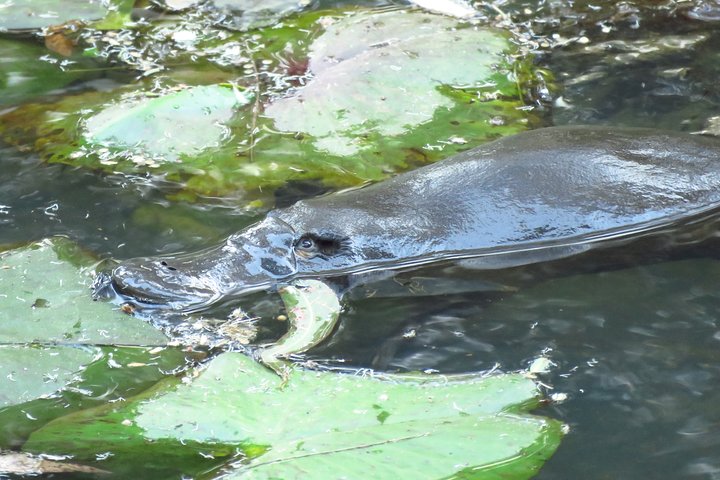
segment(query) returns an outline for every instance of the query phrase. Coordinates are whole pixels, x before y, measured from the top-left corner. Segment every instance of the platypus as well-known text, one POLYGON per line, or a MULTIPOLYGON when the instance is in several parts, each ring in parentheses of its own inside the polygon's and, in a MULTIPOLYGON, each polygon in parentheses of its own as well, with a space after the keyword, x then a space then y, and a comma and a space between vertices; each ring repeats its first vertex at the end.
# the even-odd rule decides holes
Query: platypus
POLYGON ((110 275, 115 291, 137 303, 187 312, 200 310, 220 300, 284 284, 296 279, 353 276, 453 260, 472 263, 475 269, 495 269, 577 255, 611 240, 637 235, 711 212, 720 205, 720 141, 713 138, 645 129, 593 127, 547 127, 499 139, 441 161, 369 186, 301 201, 289 207, 272 211, 262 220, 230 237, 221 245, 192 254, 124 260, 110 275))

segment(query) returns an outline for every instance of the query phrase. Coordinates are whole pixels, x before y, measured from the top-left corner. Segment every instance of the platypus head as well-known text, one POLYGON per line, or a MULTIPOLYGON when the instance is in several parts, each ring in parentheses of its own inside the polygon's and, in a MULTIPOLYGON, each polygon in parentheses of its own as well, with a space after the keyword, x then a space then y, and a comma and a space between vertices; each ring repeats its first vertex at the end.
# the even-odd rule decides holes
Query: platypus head
POLYGON ((170 256, 137 258, 124 261, 108 274, 101 275, 95 283, 95 296, 119 296, 121 300, 142 308, 158 308, 186 313, 200 311, 221 300, 261 290, 267 290, 290 281, 297 276, 330 277, 343 274, 355 267, 363 258, 352 253, 348 239, 331 232, 294 228, 278 214, 271 213, 263 220, 231 236, 221 245, 197 252, 170 256))
POLYGON ((291 278, 297 272, 296 251, 307 246, 297 240, 295 231, 286 223, 275 217, 268 218, 230 237, 221 245, 195 253, 172 256, 138 258, 124 261, 109 274, 109 281, 104 282, 125 300, 141 307, 156 307, 188 312, 201 310, 222 298, 257 291, 291 278))

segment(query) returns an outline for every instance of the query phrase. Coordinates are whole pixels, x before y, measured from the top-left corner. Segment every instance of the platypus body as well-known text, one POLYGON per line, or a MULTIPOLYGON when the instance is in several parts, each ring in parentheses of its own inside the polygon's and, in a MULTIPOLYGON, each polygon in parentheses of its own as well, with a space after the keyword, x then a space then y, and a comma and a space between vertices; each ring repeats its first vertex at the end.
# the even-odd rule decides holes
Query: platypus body
POLYGON ((220 300, 287 283, 297 278, 349 277, 448 261, 464 262, 478 269, 496 269, 557 259, 579 254, 616 240, 655 231, 712 212, 720 206, 720 142, 712 138, 652 130, 593 127, 556 127, 530 131, 492 142, 447 159, 367 187, 303 201, 269 213, 265 219, 229 237, 224 244, 195 254, 127 260, 113 270, 111 277, 115 291, 137 303, 185 311, 198 311, 220 300))

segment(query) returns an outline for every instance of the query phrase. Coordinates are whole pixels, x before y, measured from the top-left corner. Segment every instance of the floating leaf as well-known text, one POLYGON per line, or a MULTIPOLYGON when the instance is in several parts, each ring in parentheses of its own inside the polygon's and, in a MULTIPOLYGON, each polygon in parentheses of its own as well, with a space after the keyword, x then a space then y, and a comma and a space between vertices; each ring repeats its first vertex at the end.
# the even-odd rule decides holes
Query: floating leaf
POLYGON ((158 348, 136 347, 124 347, 13 345, 0 346, 0 448, 10 448, 22 444, 32 432, 51 420, 78 410, 117 401, 147 389, 162 379, 172 375, 175 370, 185 368, 193 358, 187 358, 190 354, 177 347, 158 348))
POLYGON ((373 144, 363 144, 363 138, 371 134, 385 136, 399 136, 419 125, 431 121, 437 109, 450 109, 455 103, 438 89, 442 85, 475 88, 489 82, 497 82, 495 66, 504 50, 509 49, 509 42, 497 32, 471 28, 459 29, 455 20, 422 13, 360 13, 343 19, 332 25, 313 43, 309 53, 310 58, 309 69, 316 76, 293 96, 276 101, 267 108, 267 114, 281 130, 303 132, 313 136, 319 149, 338 155, 350 155, 373 144))
MULTIPOLYGON (((513 73, 529 68, 522 62, 507 64, 504 51, 513 49, 505 34, 489 28, 471 27, 451 19, 418 12, 393 10, 385 13, 310 12, 283 25, 254 34, 252 42, 238 35, 220 45, 208 40, 193 43, 193 58, 216 57, 222 50, 226 66, 241 63, 249 68, 237 89, 218 85, 188 87, 178 85, 146 91, 140 86, 129 92, 92 92, 67 97, 54 104, 30 104, 5 112, 0 123, 0 138, 12 144, 35 149, 46 161, 130 174, 150 175, 150 181, 175 182, 184 189, 174 197, 191 201, 199 195, 246 200, 248 206, 272 207, 273 191, 294 182, 317 184, 317 190, 325 191, 381 180, 390 174, 435 161, 497 137, 525 130, 531 114, 520 109, 522 96, 513 73), (295 84, 307 64, 315 77, 302 89, 295 84)), ((217 71, 197 73, 195 80, 203 84, 202 74, 216 81, 217 71)))
POLYGON ((91 363, 103 359, 105 355, 99 345, 165 345, 168 339, 158 330, 139 320, 112 310, 110 305, 92 300, 89 287, 91 279, 80 267, 89 265, 91 259, 70 242, 62 239, 52 239, 0 254, 0 326, 0 407, 23 403, 55 392, 70 383, 80 381, 79 373, 91 363))
POLYGON ((105 146, 111 149, 109 162, 115 161, 112 154, 121 153, 122 157, 145 163, 162 162, 178 162, 182 156, 197 155, 207 148, 217 147, 228 133, 225 125, 232 118, 237 104, 249 103, 249 99, 228 88, 217 86, 199 86, 167 93, 154 98, 142 98, 109 106, 85 121, 84 136, 90 144, 105 146))
POLYGON ((150 325, 111 309, 108 304, 92 301, 89 287, 92 279, 87 271, 83 273, 80 266, 89 264, 91 259, 70 242, 62 239, 44 240, 44 241, 0 255, 0 310, 3 320, 0 324, 0 343, 42 342, 48 343, 150 345, 167 343, 166 337, 150 325))
POLYGON ((22 403, 50 394, 58 390, 71 381, 81 367, 91 362, 96 354, 90 347, 85 349, 61 347, 38 347, 3 345, 0 349, 0 408, 22 403))
POLYGON ((305 352, 328 337, 336 325, 341 309, 338 296, 333 289, 323 282, 316 280, 307 279, 297 281, 280 289, 280 295, 285 305, 288 316, 289 327, 287 333, 274 344, 262 350, 261 361, 287 380, 287 370, 280 358, 293 354, 305 352))
MULTIPOLYGON (((112 441, 115 456, 102 464, 119 476, 129 475, 129 464, 150 465, 145 459, 173 457, 177 463, 184 455, 217 452, 216 462, 235 447, 244 453, 239 462, 226 465, 234 469, 229 478, 285 478, 324 479, 331 470, 337 477, 400 478, 444 478, 453 475, 464 475, 468 478, 530 478, 557 446, 561 434, 558 422, 522 413, 536 404, 537 388, 532 381, 518 374, 493 376, 427 377, 403 381, 323 372, 295 371, 285 389, 278 389, 282 379, 242 354, 229 353, 219 356, 192 383, 158 389, 152 397, 145 395, 123 405, 105 407, 63 417, 34 433, 24 447, 29 451, 52 451, 58 443, 82 462, 93 458, 95 452, 107 450, 107 441, 112 441)), ((157 477, 179 476, 178 466, 165 463, 162 470, 147 471, 157 477)), ((157 470, 159 462, 151 462, 157 470)))
POLYGON ((0 4, 0 31, 5 30, 11 31, 16 30, 38 30, 50 26, 63 24, 72 21, 87 22, 104 19, 110 12, 117 11, 118 5, 124 3, 119 0, 109 7, 103 2, 99 0, 14 0, 0 4))

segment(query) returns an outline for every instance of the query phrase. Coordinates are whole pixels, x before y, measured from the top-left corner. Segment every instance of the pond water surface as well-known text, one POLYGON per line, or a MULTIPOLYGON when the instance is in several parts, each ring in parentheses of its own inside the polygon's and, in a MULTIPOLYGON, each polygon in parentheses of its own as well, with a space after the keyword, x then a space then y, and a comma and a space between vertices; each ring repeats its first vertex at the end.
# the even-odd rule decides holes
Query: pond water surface
MULTIPOLYGON (((495 367, 508 371, 526 368, 533 359, 546 354, 557 366, 541 379, 555 400, 540 412, 568 423, 570 431, 537 479, 720 479, 720 260, 717 247, 718 219, 710 216, 680 250, 657 241, 650 252, 643 246, 629 246, 616 258, 590 257, 558 266, 549 273, 540 269, 518 269, 490 280, 509 288, 473 294, 449 281, 443 295, 357 296, 349 301, 339 330, 329 341, 308 353, 309 358, 335 366, 396 371, 435 370, 445 373, 489 370, 495 367)), ((713 2, 496 2, 493 11, 512 16, 519 31, 535 33, 538 42, 537 61, 554 75, 556 84, 542 106, 546 125, 577 123, 659 127, 690 132, 713 128, 712 117, 720 115, 720 22, 715 21, 720 5, 713 2)), ((0 244, 23 243, 54 235, 66 235, 100 257, 124 258, 192 250, 210 245, 258 218, 224 199, 202 199, 194 203, 167 200, 170 186, 59 165, 46 165, 34 154, 6 145, 0 147, 0 244)), ((318 191, 313 186, 298 185, 279 190, 277 203, 285 204, 318 191)), ((108 75, 71 85, 73 89, 96 89, 126 79, 108 75)), ((278 300, 261 296, 258 301, 271 311, 282 308, 278 300)), ((461 284, 488 282, 487 278, 470 277, 461 284)), ((45 94, 48 99, 64 92, 60 90, 45 94)))

